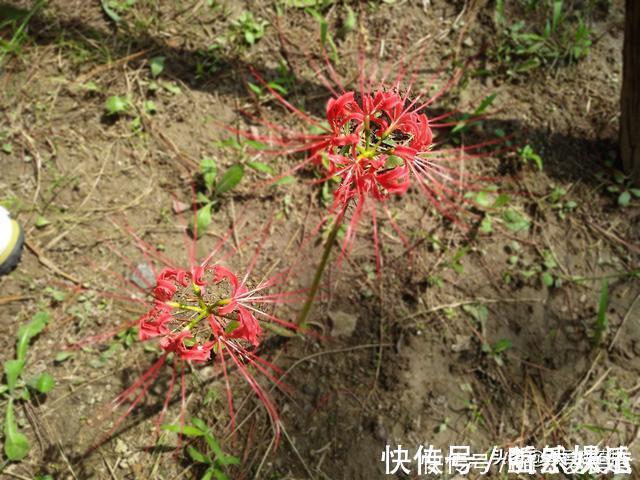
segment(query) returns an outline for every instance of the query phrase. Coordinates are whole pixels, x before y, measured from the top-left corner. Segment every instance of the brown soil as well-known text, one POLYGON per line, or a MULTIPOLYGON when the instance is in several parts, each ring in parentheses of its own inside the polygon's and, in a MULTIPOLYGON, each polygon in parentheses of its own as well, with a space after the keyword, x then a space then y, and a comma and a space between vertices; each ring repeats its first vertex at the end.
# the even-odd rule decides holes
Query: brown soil
MULTIPOLYGON (((241 458, 241 466, 228 468, 229 478, 386 479, 379 459, 385 445, 471 445, 476 452, 519 445, 625 445, 640 459, 640 280, 640 199, 620 207, 613 192, 621 70, 622 6, 615 0, 606 13, 598 9, 589 20, 595 41, 588 56, 574 65, 545 67, 511 81, 503 75, 470 76, 439 107, 452 108, 497 93, 492 115, 475 135, 501 130, 532 146, 545 162, 541 173, 530 163, 470 165, 473 171, 510 176, 517 192, 508 206, 531 220, 529 232, 512 232, 495 216, 493 232, 469 237, 425 209, 423 196, 413 191, 390 205, 402 228, 418 244, 409 260, 389 224, 381 223, 385 264, 382 276, 376 277, 370 231, 365 228, 340 269, 333 262, 326 273, 326 287, 311 316, 313 335, 266 343, 262 354, 285 372, 290 392, 282 392, 262 377, 261 383, 271 391, 283 425, 279 448, 273 452, 273 432, 267 414, 240 375, 232 375, 239 430, 230 436, 224 379, 216 367, 195 368, 187 383, 187 419, 197 415, 210 425, 224 451, 241 458), (598 305, 604 277, 608 279, 607 326, 597 342, 598 305), (557 280, 552 288, 541 281, 545 269, 557 280), (497 354, 490 350, 507 339, 510 346, 497 354), (566 191, 559 201, 552 198, 556 187, 566 191)), ((288 7, 275 28, 274 6, 282 1, 227 2, 227 9, 208 8, 208 2, 139 2, 120 12, 126 23, 117 28, 96 2, 54 0, 34 16, 19 54, 9 56, 0 73, 0 144, 9 143, 12 151, 0 154, 0 199, 25 227, 28 244, 18 269, 0 281, 1 362, 14 357, 16 331, 39 310, 50 310, 53 319, 28 352, 27 377, 46 371, 57 379, 52 393, 22 403, 15 416, 33 448, 25 460, 5 466, 6 479, 50 474, 55 478, 200 478, 205 471, 179 448, 174 433, 155 438, 154 420, 161 409, 172 371, 163 371, 145 400, 98 449, 90 450, 110 429, 118 415, 109 413, 108 402, 129 386, 157 359, 158 351, 118 336, 74 350, 71 358, 56 362, 56 355, 78 341, 134 323, 141 310, 104 292, 132 293, 122 284, 144 260, 130 231, 183 265, 187 261, 183 240, 186 214, 175 214, 172 205, 192 200, 191 182, 201 157, 215 157, 220 171, 250 154, 220 147, 215 142, 229 135, 216 121, 244 129, 256 128, 238 110, 258 110, 283 123, 297 123, 272 101, 257 105, 246 86, 251 64, 268 79, 276 78, 283 58, 298 74, 290 99, 321 116, 328 95, 306 63, 306 49, 318 51, 317 22, 302 10, 288 7), (242 10, 270 21, 264 37, 249 49, 236 39, 216 53, 206 52, 242 10), (135 109, 116 120, 104 116, 104 102, 111 95, 130 96, 135 109), (167 60, 156 91, 150 91, 149 59, 162 54, 167 60), (141 115, 145 100, 154 100, 158 113, 141 115), (132 131, 131 121, 142 115, 140 130, 132 131), (51 289, 65 293, 63 300, 55 299, 51 289)), ((255 272, 297 261, 290 288, 308 286, 321 246, 297 249, 323 213, 319 192, 303 182, 258 189, 265 175, 254 171, 222 199, 198 248, 203 256, 233 224, 238 238, 252 238, 234 261, 246 265, 258 240, 254 232, 272 220, 255 272)), ((352 2, 375 58, 383 37, 387 57, 419 52, 416 70, 432 71, 491 46, 493 2, 430 1, 352 2)), ((338 68, 347 78, 356 75, 357 31, 335 36, 342 60, 338 68)), ((346 11, 341 2, 326 2, 331 31, 340 31, 346 11)), ((175 391, 164 423, 179 418, 180 394, 175 391)), ((277 306, 279 316, 294 318, 299 305, 277 306)), ((281 171, 291 159, 269 159, 281 171)))

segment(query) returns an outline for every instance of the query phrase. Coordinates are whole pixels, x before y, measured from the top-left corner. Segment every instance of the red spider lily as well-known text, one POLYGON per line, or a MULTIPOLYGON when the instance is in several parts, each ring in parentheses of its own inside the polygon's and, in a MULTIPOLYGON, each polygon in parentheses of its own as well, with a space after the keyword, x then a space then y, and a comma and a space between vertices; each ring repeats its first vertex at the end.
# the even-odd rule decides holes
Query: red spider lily
MULTIPOLYGON (((128 405, 113 426, 106 439, 144 398, 166 363, 171 363, 172 373, 162 410, 157 420, 157 426, 161 424, 173 393, 178 373, 180 377, 182 403, 181 420, 184 415, 186 387, 184 369, 185 361, 197 365, 212 361, 220 368, 220 374, 225 380, 232 427, 236 423, 228 370, 237 369, 264 405, 273 425, 277 441, 279 437, 279 420, 277 411, 269 394, 253 376, 252 370, 259 372, 280 388, 287 389, 277 378, 282 372, 275 366, 260 357, 257 351, 263 337, 265 324, 273 323, 290 330, 298 329, 296 325, 281 318, 272 312, 269 306, 295 301, 304 295, 304 291, 273 291, 290 276, 289 270, 282 270, 255 284, 248 284, 253 274, 266 234, 258 236, 259 241, 245 274, 241 277, 225 265, 255 234, 249 236, 234 248, 230 243, 231 230, 223 237, 203 261, 195 261, 193 239, 188 249, 190 267, 180 269, 164 254, 144 241, 128 229, 146 260, 145 264, 155 277, 153 281, 141 273, 141 266, 134 267, 123 254, 113 250, 133 271, 138 282, 120 277, 130 287, 139 291, 145 299, 134 298, 133 301, 146 307, 146 311, 127 327, 137 326, 139 339, 143 341, 157 340, 163 354, 144 374, 113 401, 113 409, 128 405)), ((109 339, 116 331, 84 340, 83 344, 109 339)), ((121 300, 125 296, 112 296, 121 300)))
POLYGON ((214 340, 219 337, 245 341, 254 346, 258 347, 262 329, 259 322, 248 308, 255 299, 245 300, 251 295, 246 285, 241 285, 236 275, 221 265, 207 266, 194 267, 191 272, 174 268, 165 268, 158 275, 153 293, 155 304, 153 308, 139 319, 139 336, 141 340, 157 337, 162 337, 160 345, 167 352, 173 352, 181 359, 186 360, 205 361, 209 359, 214 340), (204 334, 205 340, 198 340, 192 332, 200 324, 208 325, 211 329, 204 334), (220 294, 219 290, 223 282, 227 282, 230 286, 229 292, 221 298, 212 300, 208 298, 220 294), (189 342, 188 348, 184 342, 189 342), (173 323, 173 328, 168 327, 173 323))
POLYGON ((468 192, 482 190, 497 179, 475 175, 462 168, 466 161, 494 156, 499 152, 484 153, 487 148, 505 142, 506 137, 455 148, 440 148, 441 142, 434 141, 434 130, 477 121, 478 117, 467 118, 463 121, 442 122, 459 112, 455 111, 433 116, 427 115, 429 107, 456 84, 462 75, 461 68, 434 94, 428 97, 426 89, 413 93, 415 73, 400 64, 394 79, 387 81, 388 71, 379 80, 365 71, 364 56, 361 52, 359 66, 359 86, 353 90, 345 87, 325 54, 326 67, 321 69, 307 56, 316 77, 329 91, 324 121, 315 118, 292 105, 252 68, 252 73, 273 98, 298 120, 319 133, 309 134, 287 128, 264 117, 242 112, 270 131, 266 135, 226 127, 227 130, 251 140, 268 144, 273 148, 257 152, 277 155, 306 153, 305 159, 275 179, 280 179, 311 163, 321 173, 316 183, 338 180, 330 213, 342 221, 348 210, 352 209, 342 247, 342 256, 348 251, 363 212, 369 210, 374 227, 373 235, 377 267, 380 272, 381 260, 378 242, 376 213, 379 206, 408 250, 412 248, 396 224, 385 203, 390 196, 402 196, 413 186, 442 216, 466 229, 468 225, 463 219, 466 208, 475 205, 468 192))

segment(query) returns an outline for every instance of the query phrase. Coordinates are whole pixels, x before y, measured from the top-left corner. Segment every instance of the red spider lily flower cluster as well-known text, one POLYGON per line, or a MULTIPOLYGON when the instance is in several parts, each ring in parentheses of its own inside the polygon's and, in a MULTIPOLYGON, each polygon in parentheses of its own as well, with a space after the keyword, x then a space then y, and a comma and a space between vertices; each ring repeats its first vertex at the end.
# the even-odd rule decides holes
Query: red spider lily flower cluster
MULTIPOLYGON (((144 298, 103 294, 121 300, 130 300, 145 307, 145 312, 128 326, 137 326, 139 339, 143 341, 156 340, 163 352, 159 359, 130 386, 113 400, 113 408, 127 406, 110 431, 109 436, 144 398, 166 363, 172 363, 172 373, 162 410, 156 424, 161 425, 179 374, 182 401, 181 417, 186 407, 185 362, 201 364, 208 361, 216 363, 225 382, 232 427, 235 419, 229 370, 236 369, 246 381, 265 407, 274 427, 277 442, 279 435, 278 413, 269 395, 254 377, 252 370, 261 374, 279 388, 287 388, 277 379, 283 372, 260 356, 256 351, 264 336, 263 326, 268 323, 276 324, 281 328, 296 330, 297 326, 280 318, 270 311, 269 306, 297 301, 298 297, 304 295, 304 290, 272 292, 289 278, 289 268, 279 271, 256 284, 249 283, 265 239, 263 235, 245 273, 241 276, 222 264, 213 261, 225 262, 255 235, 241 241, 236 248, 226 242, 231 235, 231 229, 202 263, 195 260, 195 239, 189 240, 189 268, 177 268, 168 257, 129 231, 146 260, 143 268, 131 264, 120 252, 114 251, 131 269, 137 280, 120 278, 126 282, 128 289, 137 288, 144 298), (153 274, 153 279, 143 273, 143 270, 153 274)), ((98 342, 112 337, 117 331, 86 339, 83 344, 98 342)))
POLYGON ((240 282, 235 274, 223 266, 216 265, 207 267, 197 266, 188 271, 172 268, 164 268, 158 276, 152 293, 155 300, 155 306, 139 319, 139 339, 144 340, 157 337, 161 337, 160 346, 166 352, 173 352, 179 359, 202 362, 209 360, 211 352, 218 339, 225 341, 235 340, 258 347, 262 329, 259 322, 247 306, 243 305, 250 293, 248 288, 240 282))
MULTIPOLYGON (((380 207, 406 248, 411 249, 406 236, 400 231, 386 205, 386 201, 391 195, 402 196, 413 185, 442 216, 463 227, 468 227, 461 219, 465 207, 474 206, 474 201, 468 192, 482 190, 497 179, 475 175, 463 167, 466 160, 494 156, 497 152, 485 153, 486 147, 505 142, 505 137, 459 147, 437 148, 433 131, 460 124, 461 121, 442 122, 447 118, 457 115, 457 110, 430 117, 426 114, 428 107, 457 83, 463 72, 459 69, 443 87, 427 98, 427 89, 412 94, 413 74, 405 91, 400 88, 407 72, 400 68, 396 78, 388 84, 383 79, 377 82, 366 75, 364 64, 360 64, 360 78, 358 91, 346 89, 331 66, 327 61, 328 79, 324 72, 315 67, 316 78, 326 86, 330 94, 326 107, 326 121, 320 121, 292 105, 253 69, 253 74, 281 105, 312 129, 321 133, 310 134, 290 129, 267 119, 243 112, 270 131, 267 135, 227 128, 237 134, 275 147, 270 150, 262 149, 257 153, 282 155, 306 152, 306 158, 276 179, 283 177, 309 164, 319 169, 321 177, 315 183, 338 181, 333 193, 334 199, 330 214, 342 221, 348 209, 352 209, 342 247, 342 256, 348 251, 364 211, 369 209, 374 229, 373 235, 377 267, 379 272, 381 261, 377 229, 376 210, 380 207)), ((462 123, 474 122, 479 117, 467 117, 462 123)))
POLYGON ((347 205, 351 199, 360 200, 366 195, 382 201, 390 194, 404 194, 410 186, 410 167, 419 152, 427 152, 431 146, 433 136, 426 114, 405 108, 405 99, 396 92, 379 91, 372 94, 366 94, 357 99, 354 92, 348 92, 328 101, 326 111, 327 120, 332 131, 332 135, 323 150, 319 151, 323 166, 332 177, 340 176, 340 184, 333 194, 340 205, 347 205))

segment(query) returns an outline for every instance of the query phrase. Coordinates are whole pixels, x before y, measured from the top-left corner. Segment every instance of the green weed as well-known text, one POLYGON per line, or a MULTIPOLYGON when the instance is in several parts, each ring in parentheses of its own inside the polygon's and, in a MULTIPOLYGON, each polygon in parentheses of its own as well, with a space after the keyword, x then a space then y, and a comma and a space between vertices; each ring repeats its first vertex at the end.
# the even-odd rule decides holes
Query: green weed
POLYGON ((40 311, 33 317, 31 321, 19 329, 16 347, 16 354, 15 358, 4 362, 5 383, 0 385, 0 394, 8 400, 5 413, 4 434, 4 453, 9 461, 20 461, 30 452, 30 445, 25 435, 20 432, 14 416, 14 403, 28 401, 31 397, 31 392, 46 394, 54 388, 55 381, 51 375, 45 372, 26 380, 22 378, 26 364, 28 348, 31 340, 41 333, 50 320, 50 314, 44 311, 40 311))
POLYGON ((595 347, 600 347, 608 328, 607 310, 609 303, 609 293, 608 282, 606 279, 602 281, 600 294, 598 304, 598 310, 595 327, 593 332, 592 341, 595 347))
POLYGON ((225 468, 231 465, 237 465, 241 462, 238 458, 227 454, 223 452, 219 444, 204 421, 198 418, 193 418, 190 423, 181 427, 177 425, 162 425, 163 430, 179 433, 195 440, 200 439, 204 439, 204 443, 200 448, 205 448, 204 452, 193 445, 197 442, 190 443, 186 448, 187 453, 192 460, 204 466, 205 470, 200 480, 209 480, 213 478, 217 480, 229 480, 225 472, 225 468))
POLYGON ((494 21, 499 33, 497 43, 488 56, 498 65, 498 70, 512 78, 532 71, 545 66, 553 67, 577 62, 588 55, 592 41, 592 34, 581 15, 565 7, 563 0, 550 0, 531 2, 525 9, 528 16, 535 18, 543 14, 542 25, 529 25, 523 19, 508 25, 504 0, 497 0, 494 15, 494 21))
POLYGON ((527 144, 522 148, 518 152, 523 163, 527 164, 532 163, 537 167, 538 171, 543 171, 543 161, 541 157, 535 152, 531 146, 527 144))
POLYGON ((244 176, 245 170, 242 164, 237 163, 228 168, 222 175, 218 176, 218 170, 216 162, 211 158, 203 158, 200 164, 200 175, 204 184, 204 192, 201 191, 197 193, 197 202, 200 205, 196 213, 195 229, 193 225, 191 228, 193 235, 202 235, 210 224, 212 220, 212 210, 219 202, 219 196, 231 190, 238 185, 244 176))
POLYGON ((31 10, 27 11, 16 8, 6 5, 0 5, 0 32, 6 29, 11 32, 9 40, 5 40, 4 38, 0 38, 0 68, 3 65, 7 57, 11 55, 19 55, 22 46, 27 38, 27 34, 26 30, 29 22, 34 15, 44 6, 46 0, 39 0, 31 10))
POLYGON ((241 39, 246 45, 251 46, 253 45, 264 36, 266 27, 268 22, 260 19, 256 19, 252 13, 248 11, 243 11, 240 16, 231 22, 231 32, 235 39, 241 39))
MULTIPOLYGON (((632 203, 633 199, 640 199, 640 188, 635 188, 630 178, 617 170, 613 172, 613 182, 609 181, 609 184, 606 188, 607 192, 615 195, 618 206, 623 207, 627 207, 632 203)), ((602 178, 605 176, 601 174, 600 177, 602 178)))
POLYGON ((578 206, 577 202, 573 200, 569 200, 564 198, 567 194, 567 192, 564 188, 553 186, 552 191, 544 198, 550 203, 551 207, 556 213, 560 219, 565 219, 567 214, 573 212, 578 206))

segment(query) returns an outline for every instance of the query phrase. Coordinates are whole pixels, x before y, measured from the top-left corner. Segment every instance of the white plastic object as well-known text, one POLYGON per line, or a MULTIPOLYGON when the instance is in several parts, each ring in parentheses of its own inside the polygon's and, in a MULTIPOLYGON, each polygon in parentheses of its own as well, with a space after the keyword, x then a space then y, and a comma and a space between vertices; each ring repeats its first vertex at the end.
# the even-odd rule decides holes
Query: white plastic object
POLYGON ((4 207, 0 206, 0 254, 6 250, 9 246, 12 237, 13 231, 13 227, 9 213, 4 207))

